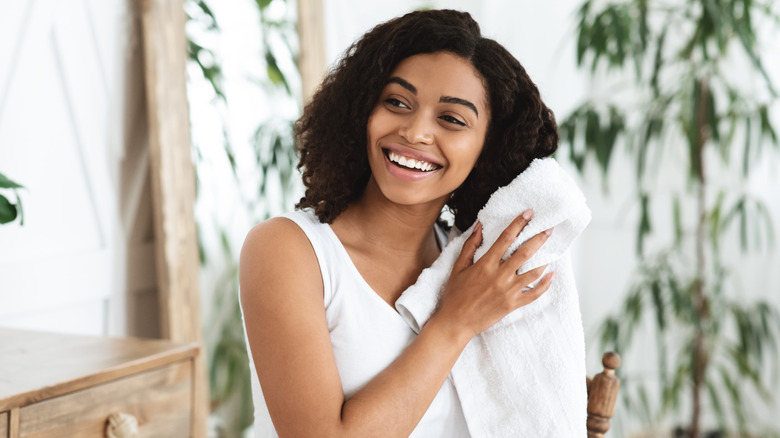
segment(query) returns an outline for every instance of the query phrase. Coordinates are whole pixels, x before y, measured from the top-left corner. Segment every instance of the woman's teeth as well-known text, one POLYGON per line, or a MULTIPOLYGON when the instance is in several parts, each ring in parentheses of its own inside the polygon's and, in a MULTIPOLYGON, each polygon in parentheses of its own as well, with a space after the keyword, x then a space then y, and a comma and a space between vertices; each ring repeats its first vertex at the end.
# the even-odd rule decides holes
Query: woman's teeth
POLYGON ((407 168, 420 170, 425 172, 437 169, 440 166, 427 162, 406 157, 389 151, 387 155, 390 161, 407 168))

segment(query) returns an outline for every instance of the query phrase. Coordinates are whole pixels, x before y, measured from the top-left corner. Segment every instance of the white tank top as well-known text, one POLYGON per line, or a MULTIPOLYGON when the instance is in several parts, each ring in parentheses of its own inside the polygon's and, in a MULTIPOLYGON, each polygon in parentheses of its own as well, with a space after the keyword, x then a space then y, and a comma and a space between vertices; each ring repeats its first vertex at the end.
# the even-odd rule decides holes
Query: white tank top
MULTIPOLYGON (((347 400, 399 356, 416 336, 399 314, 372 289, 360 274, 343 246, 329 225, 321 223, 310 210, 299 210, 283 215, 302 229, 311 243, 319 263, 324 287, 324 301, 327 323, 344 394, 347 400)), ((411 435, 415 438, 470 438, 463 415, 461 405, 450 378, 448 378, 411 435)), ((260 438, 277 437, 264 400, 250 351, 250 362, 253 398, 255 409, 255 437, 260 438)), ((437 227, 437 236, 443 247, 444 233, 437 227)))

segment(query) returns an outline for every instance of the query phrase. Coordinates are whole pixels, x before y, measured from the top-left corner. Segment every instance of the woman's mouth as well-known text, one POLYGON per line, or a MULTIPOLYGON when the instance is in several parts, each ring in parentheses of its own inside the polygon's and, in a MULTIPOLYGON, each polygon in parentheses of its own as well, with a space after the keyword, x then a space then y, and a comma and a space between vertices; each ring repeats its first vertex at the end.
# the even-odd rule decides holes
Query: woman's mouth
POLYGON ((436 164, 408 157, 402 155, 385 149, 384 152, 389 161, 395 165, 402 168, 422 172, 429 172, 437 170, 442 167, 436 164))

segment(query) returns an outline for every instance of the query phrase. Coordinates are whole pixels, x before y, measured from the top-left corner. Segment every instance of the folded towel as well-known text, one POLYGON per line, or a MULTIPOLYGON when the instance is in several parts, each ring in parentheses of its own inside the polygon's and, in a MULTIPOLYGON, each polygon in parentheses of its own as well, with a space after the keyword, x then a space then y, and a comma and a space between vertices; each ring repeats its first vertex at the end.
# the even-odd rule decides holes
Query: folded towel
MULTIPOLYGON (((508 224, 528 207, 534 209, 534 216, 510 247, 504 257, 508 257, 526 240, 544 230, 555 227, 551 236, 534 256, 517 271, 522 273, 546 264, 556 275, 548 291, 534 302, 514 311, 490 328, 471 340, 452 369, 451 375, 461 402, 471 437, 585 437, 586 431, 585 345, 577 292, 570 262, 569 247, 589 222, 591 216, 583 195, 574 182, 551 157, 536 160, 509 184, 493 193, 476 218, 483 224, 483 243, 475 254, 475 261, 485 254, 508 224)), ((408 288, 396 302, 396 308, 413 330, 418 332, 434 311, 455 261, 465 241, 473 230, 473 227, 451 240, 431 267, 423 271, 415 284, 408 288)))

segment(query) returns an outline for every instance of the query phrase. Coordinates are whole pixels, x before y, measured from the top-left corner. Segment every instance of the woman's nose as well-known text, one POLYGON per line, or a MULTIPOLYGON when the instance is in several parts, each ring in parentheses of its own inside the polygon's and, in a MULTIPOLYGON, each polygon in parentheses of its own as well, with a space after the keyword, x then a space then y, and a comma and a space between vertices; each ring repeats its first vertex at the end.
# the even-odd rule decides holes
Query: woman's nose
POLYGON ((410 115, 400 129, 399 134, 408 142, 413 144, 418 143, 430 144, 433 140, 433 127, 428 117, 421 115, 410 115))

